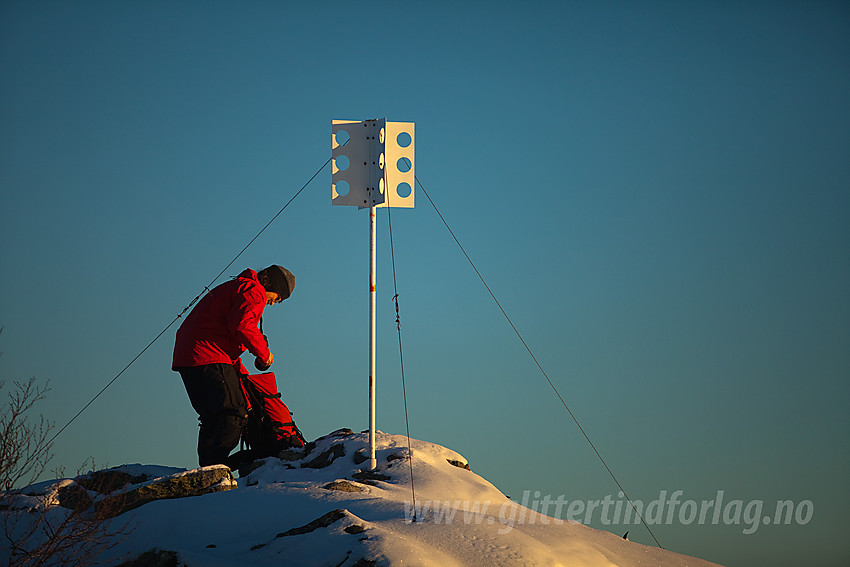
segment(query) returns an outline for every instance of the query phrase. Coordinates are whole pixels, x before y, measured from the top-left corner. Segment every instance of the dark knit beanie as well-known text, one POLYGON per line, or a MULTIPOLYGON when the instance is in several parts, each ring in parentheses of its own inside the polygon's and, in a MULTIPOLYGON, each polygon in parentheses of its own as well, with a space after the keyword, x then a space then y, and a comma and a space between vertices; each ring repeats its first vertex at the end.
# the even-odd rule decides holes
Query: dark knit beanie
POLYGON ((265 275, 265 281, 264 286, 267 291, 275 292, 279 294, 282 300, 287 299, 291 294, 295 286, 295 277, 290 271, 278 265, 271 265, 260 272, 265 275))

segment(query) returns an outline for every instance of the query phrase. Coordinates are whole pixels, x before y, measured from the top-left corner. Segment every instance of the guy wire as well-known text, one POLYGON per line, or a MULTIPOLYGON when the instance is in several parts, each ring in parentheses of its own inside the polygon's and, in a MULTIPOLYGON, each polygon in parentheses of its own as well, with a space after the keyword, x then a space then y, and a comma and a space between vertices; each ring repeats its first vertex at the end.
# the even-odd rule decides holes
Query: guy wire
POLYGON ((465 257, 500 310, 546 380, 597 456, 609 474, 630 504, 638 517, 660 549, 664 549, 630 498, 581 425, 576 417, 570 409, 542 366, 504 309, 467 253, 417 176, 414 175, 414 179, 429 201, 465 257))
POLYGON ((180 313, 112 379, 61 428, 54 434, 41 450, 30 458, 35 458, 49 448, 55 440, 85 411, 131 366, 197 302, 215 283, 236 261, 306 188, 332 160, 332 155, 313 175, 265 225, 213 279, 180 313))
POLYGON ((395 305, 399 349, 401 381, 403 396, 403 400, 408 450, 408 457, 410 468, 413 511, 413 521, 416 522, 416 506, 413 461, 410 433, 406 392, 401 330, 398 299, 399 297, 397 284, 393 237, 391 217, 391 205, 389 201, 389 192, 387 192, 387 207, 392 267, 394 292, 393 301, 395 305))

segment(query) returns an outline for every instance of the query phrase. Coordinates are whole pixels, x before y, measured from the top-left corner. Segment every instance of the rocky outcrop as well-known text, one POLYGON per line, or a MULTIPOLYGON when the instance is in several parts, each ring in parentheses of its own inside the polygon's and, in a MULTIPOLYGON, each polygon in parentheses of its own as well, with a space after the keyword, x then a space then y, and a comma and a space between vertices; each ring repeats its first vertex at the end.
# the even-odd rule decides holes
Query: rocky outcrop
POLYGON ((190 497, 229 490, 237 487, 230 469, 223 465, 214 465, 159 478, 137 487, 115 494, 111 494, 95 503, 95 511, 110 517, 119 515, 153 501, 167 499, 190 497))
MULTIPOLYGON (((273 539, 302 535, 327 527, 349 515, 348 511, 344 509, 337 509, 327 513, 320 517, 302 526, 296 527, 277 534, 273 539)), ((254 551, 265 547, 267 543, 262 543, 252 547, 251 550, 254 551)))
POLYGON ((309 461, 301 464, 301 468, 324 468, 330 465, 336 459, 345 455, 345 450, 342 443, 333 445, 327 450, 309 461))
POLYGON ((347 510, 341 509, 337 509, 327 513, 303 526, 297 527, 275 535, 275 539, 309 533, 321 528, 327 527, 343 518, 348 514, 347 510))
POLYGON ((130 485, 144 483, 152 478, 145 474, 137 475, 133 475, 118 468, 114 468, 93 472, 76 478, 75 482, 86 490, 96 492, 100 494, 108 494, 124 488, 130 485))
POLYGON ((353 461, 357 466, 369 460, 369 456, 367 456, 367 449, 358 449, 353 456, 353 461))
POLYGON ((64 479, 45 487, 37 494, 27 493, 27 497, 37 497, 58 506, 80 513, 93 509, 98 518, 109 518, 117 516, 150 502, 158 500, 190 497, 234 489, 237 485, 229 468, 223 465, 215 465, 158 477, 151 475, 133 475, 118 468, 94 472, 71 479, 64 479))
POLYGON ((345 492, 363 492, 366 490, 361 486, 357 485, 346 480, 338 480, 327 484, 323 486, 324 489, 331 490, 335 490, 345 492))
POLYGON ((458 460, 446 459, 448 463, 456 467, 461 468, 467 470, 471 470, 469 464, 458 460))
POLYGON ((172 551, 158 550, 150 550, 140 555, 134 559, 120 564, 116 567, 178 567, 183 564, 180 562, 176 553, 172 551))
POLYGON ((60 485, 57 490, 56 496, 59 506, 78 512, 88 509, 92 504, 92 499, 85 488, 81 485, 74 482, 60 485))
POLYGON ((385 474, 375 471, 361 471, 351 475, 354 479, 362 481, 368 480, 375 481, 387 481, 391 480, 391 477, 385 474))

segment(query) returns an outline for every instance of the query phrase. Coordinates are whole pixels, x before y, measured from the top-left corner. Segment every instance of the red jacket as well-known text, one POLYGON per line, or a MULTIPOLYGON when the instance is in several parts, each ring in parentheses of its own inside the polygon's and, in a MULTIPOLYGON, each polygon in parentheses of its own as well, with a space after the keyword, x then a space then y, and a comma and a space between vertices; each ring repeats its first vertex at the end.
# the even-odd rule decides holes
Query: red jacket
POLYGON ((268 359, 270 352, 265 340, 258 327, 259 320, 266 304, 265 288, 257 281, 257 272, 248 268, 234 279, 217 286, 204 296, 188 315, 176 333, 172 368, 218 363, 241 364, 240 356, 247 350, 264 361, 268 359))

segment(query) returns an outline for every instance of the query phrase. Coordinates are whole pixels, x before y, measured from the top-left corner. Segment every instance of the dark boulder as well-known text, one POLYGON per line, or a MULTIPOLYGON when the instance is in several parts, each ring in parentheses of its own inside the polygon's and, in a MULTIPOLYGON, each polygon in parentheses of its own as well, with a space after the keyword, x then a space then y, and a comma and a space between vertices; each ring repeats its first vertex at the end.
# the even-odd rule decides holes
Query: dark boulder
POLYGON ((237 487, 230 469, 223 465, 216 465, 192 470, 160 478, 143 485, 118 494, 114 494, 96 502, 95 507, 96 512, 106 517, 114 517, 153 501, 159 500, 197 496, 217 492, 230 490, 237 487))
POLYGON ((327 450, 321 453, 321 454, 307 462, 301 464, 301 468, 324 468, 330 465, 334 460, 345 455, 345 450, 343 444, 339 443, 334 445, 333 445, 327 450))

